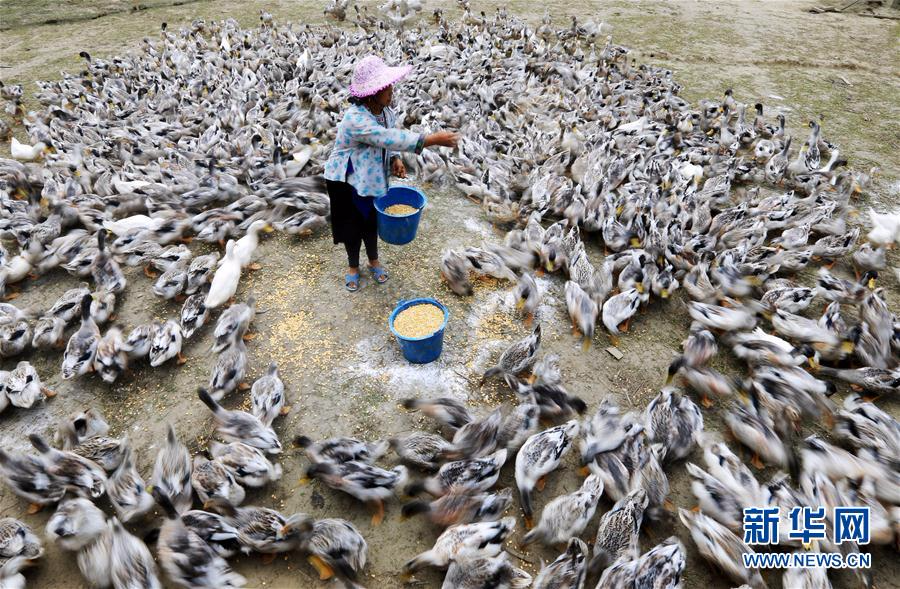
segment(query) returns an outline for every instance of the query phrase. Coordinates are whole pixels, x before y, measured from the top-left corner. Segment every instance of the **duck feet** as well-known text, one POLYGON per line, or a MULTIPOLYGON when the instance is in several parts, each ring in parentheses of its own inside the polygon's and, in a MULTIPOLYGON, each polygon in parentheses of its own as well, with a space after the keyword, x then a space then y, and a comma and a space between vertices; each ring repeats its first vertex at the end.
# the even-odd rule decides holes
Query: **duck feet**
POLYGON ((540 477, 537 481, 535 486, 538 491, 543 491, 545 487, 546 483, 546 477, 544 476, 545 477, 540 477))
POLYGON ((765 467, 765 465, 762 461, 757 453, 754 453, 750 461, 753 466, 758 469, 761 469, 765 467))
POLYGON ((331 578, 335 575, 333 569, 327 564, 326 564, 322 558, 316 555, 310 555, 307 560, 315 568, 319 575, 319 580, 326 580, 331 578))
POLYGON ((530 530, 534 528, 534 521, 533 516, 529 515, 524 516, 525 524, 526 529, 530 530))
POLYGON ((35 503, 30 503, 26 511, 27 515, 32 515, 36 514, 42 510, 43 506, 39 504, 35 503))
POLYGON ((257 337, 257 333, 253 332, 255 333, 246 333, 242 336, 242 340, 245 341, 251 341, 257 337))
POLYGON ((620 331, 623 333, 628 333, 630 325, 630 322, 631 318, 627 318, 619 327, 620 331))
POLYGON ((698 505, 694 505, 690 510, 691 512, 696 513, 700 513, 700 506, 698 505))
POLYGON ((529 313, 525 316, 524 323, 525 327, 530 329, 532 326, 534 319, 534 313, 529 313))
POLYGON ((177 355, 176 364, 178 365, 182 365, 186 363, 187 359, 180 351, 177 355))
POLYGON ((155 279, 158 277, 158 273, 154 272, 151 268, 150 265, 145 265, 143 268, 143 272, 148 278, 155 279))
POLYGON ((666 511, 673 513, 677 512, 676 511, 676 507, 674 503, 669 499, 668 498, 664 500, 663 507, 666 511))
POLYGON ((579 470, 578 472, 580 476, 585 477, 589 476, 591 473, 590 468, 587 466, 582 466, 579 470))
POLYGON ((701 398, 701 404, 703 407, 708 409, 714 406, 714 402, 705 394, 703 394, 701 398))
POLYGON ((291 410, 291 406, 283 406, 279 413, 282 415, 288 415, 291 410))
POLYGON ((248 266, 248 269, 255 271, 260 270, 262 267, 260 263, 254 262, 248 266))
POLYGON ((371 523, 374 527, 380 526, 384 518, 384 513, 385 513, 383 501, 378 500, 370 502, 374 512, 372 516, 371 523))
POLYGON ((45 387, 41 387, 41 390, 46 397, 51 398, 55 397, 57 394, 56 392, 52 390, 45 387))
POLYGON ((5 301, 10 301, 19 298, 20 294, 18 291, 14 291, 7 294, 3 299, 5 301))
POLYGON ((251 385, 245 382, 242 382, 237 385, 238 390, 245 391, 251 389, 251 385))

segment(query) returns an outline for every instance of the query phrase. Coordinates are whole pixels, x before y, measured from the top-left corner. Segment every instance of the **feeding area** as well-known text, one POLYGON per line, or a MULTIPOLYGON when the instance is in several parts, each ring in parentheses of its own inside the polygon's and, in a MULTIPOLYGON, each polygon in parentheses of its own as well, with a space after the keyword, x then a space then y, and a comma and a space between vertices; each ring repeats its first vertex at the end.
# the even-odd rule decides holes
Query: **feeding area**
POLYGON ((0 169, 0 587, 32 587, 850 587, 887 586, 897 578, 900 529, 900 335, 897 243, 900 235, 896 132, 888 130, 897 68, 867 54, 892 36, 888 6, 859 15, 802 12, 806 7, 612 2, 607 16, 501 5, 447 7, 400 0, 383 4, 333 2, 307 7, 193 3, 98 15, 96 27, 134 20, 105 41, 88 24, 74 41, 58 33, 79 24, 17 22, 2 53, 3 136, 10 141, 0 169), (374 203, 387 282, 363 270, 358 293, 344 290, 345 252, 330 239, 331 201, 323 174, 347 100, 355 63, 371 53, 413 69, 392 91, 397 125, 417 133, 457 130, 460 145, 399 154, 409 175, 374 203), (871 568, 748 567, 743 554, 871 556, 871 568), (801 29, 822 54, 793 55, 770 67, 743 60, 720 66, 708 56, 743 52, 769 61, 764 34, 792 40, 801 29), (27 65, 55 59, 23 51, 49 27, 72 55, 62 75, 27 65), (669 29, 722 21, 730 7, 752 33, 719 24, 693 48, 669 29), (832 54, 823 29, 867 30, 872 39, 832 54), (867 508, 868 537, 838 539, 850 533, 837 508, 867 508), (745 509, 776 514, 776 534, 762 543, 745 509), (803 506, 824 511, 806 522, 790 514, 803 506))

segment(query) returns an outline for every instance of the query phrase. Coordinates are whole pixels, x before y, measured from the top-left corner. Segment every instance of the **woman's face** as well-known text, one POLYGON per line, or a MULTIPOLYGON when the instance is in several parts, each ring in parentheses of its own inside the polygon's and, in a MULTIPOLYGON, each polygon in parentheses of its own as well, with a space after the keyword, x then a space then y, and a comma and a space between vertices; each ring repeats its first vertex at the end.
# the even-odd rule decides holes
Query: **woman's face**
POLYGON ((388 86, 377 93, 374 97, 376 103, 383 107, 388 107, 391 105, 393 93, 392 86, 388 86))

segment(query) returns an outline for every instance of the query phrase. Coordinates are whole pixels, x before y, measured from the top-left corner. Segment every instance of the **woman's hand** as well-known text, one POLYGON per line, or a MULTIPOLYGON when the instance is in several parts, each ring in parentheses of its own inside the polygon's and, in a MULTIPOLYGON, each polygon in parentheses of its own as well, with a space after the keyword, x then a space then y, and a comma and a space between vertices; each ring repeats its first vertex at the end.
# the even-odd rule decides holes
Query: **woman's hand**
POLYGON ((399 157, 393 157, 391 163, 391 174, 396 177, 401 178, 406 178, 407 174, 405 166, 401 158, 399 157))
POLYGON ((457 146, 459 139, 459 133, 448 131, 440 131, 426 135, 424 142, 425 147, 435 146, 434 145, 454 148, 457 146))

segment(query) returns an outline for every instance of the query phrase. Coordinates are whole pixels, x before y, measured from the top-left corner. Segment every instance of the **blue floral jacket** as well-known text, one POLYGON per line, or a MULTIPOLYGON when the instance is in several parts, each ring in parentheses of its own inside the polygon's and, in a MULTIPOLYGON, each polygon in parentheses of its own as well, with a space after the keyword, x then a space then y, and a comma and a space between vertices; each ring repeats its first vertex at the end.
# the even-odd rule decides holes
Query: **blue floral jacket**
POLYGON ((368 109, 360 105, 352 105, 345 113, 338 127, 333 148, 324 170, 326 180, 347 182, 352 185, 360 196, 380 196, 387 193, 390 158, 398 151, 419 152, 423 149, 424 135, 410 131, 395 128, 396 116, 391 109, 384 109, 386 127, 382 126, 368 109), (348 162, 352 164, 351 170, 348 174, 348 162))

